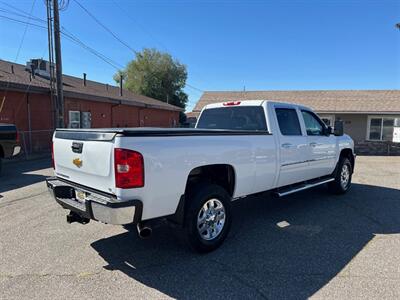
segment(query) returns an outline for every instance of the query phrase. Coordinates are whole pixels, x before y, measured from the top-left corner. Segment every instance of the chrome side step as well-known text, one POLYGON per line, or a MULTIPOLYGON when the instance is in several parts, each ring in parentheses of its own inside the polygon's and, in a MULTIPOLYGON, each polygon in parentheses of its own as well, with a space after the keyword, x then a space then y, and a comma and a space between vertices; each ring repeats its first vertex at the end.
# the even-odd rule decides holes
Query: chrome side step
POLYGON ((275 194, 276 196, 281 197, 294 193, 321 185, 335 180, 334 178, 328 178, 320 181, 318 181, 311 183, 307 183, 297 187, 294 187, 291 189, 284 190, 280 191, 276 191, 275 194))

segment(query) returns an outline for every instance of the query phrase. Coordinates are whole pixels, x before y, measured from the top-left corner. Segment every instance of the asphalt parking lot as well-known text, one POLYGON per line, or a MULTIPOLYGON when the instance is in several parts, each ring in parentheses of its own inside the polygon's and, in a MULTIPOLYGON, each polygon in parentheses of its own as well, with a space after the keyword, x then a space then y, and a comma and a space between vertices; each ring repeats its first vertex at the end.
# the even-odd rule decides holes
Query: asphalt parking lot
POLYGON ((317 299, 379 298, 400 299, 400 157, 358 157, 353 187, 346 196, 332 196, 322 187, 280 199, 272 199, 266 196, 236 202, 234 206, 234 222, 231 234, 221 248, 207 255, 191 253, 169 227, 163 226, 155 229, 152 238, 140 241, 135 232, 130 232, 121 227, 92 222, 87 225, 67 224, 65 220, 66 212, 57 205, 48 193, 43 180, 52 173, 49 160, 42 160, 5 165, 0 183, 0 299, 67 299, 110 298, 126 299, 151 298, 209 298, 302 299, 310 297, 317 299), (289 226, 278 227, 284 220, 289 226))

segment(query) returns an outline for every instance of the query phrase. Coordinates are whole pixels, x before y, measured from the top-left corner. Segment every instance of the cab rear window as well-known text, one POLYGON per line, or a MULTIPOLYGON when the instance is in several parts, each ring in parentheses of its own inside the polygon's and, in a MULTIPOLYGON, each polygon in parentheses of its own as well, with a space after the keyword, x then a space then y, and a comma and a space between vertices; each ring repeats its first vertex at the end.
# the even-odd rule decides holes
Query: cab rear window
POLYGON ((266 131, 267 127, 263 108, 260 106, 244 106, 240 107, 229 107, 213 108, 204 110, 201 115, 196 128, 207 129, 220 129, 237 130, 260 131, 266 131))

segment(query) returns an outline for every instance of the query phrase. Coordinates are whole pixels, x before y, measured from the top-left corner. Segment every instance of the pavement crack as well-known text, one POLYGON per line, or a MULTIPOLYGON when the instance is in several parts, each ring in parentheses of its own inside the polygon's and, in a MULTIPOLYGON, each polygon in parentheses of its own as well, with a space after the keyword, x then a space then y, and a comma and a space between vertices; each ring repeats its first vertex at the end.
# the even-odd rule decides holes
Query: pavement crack
POLYGON ((11 279, 16 279, 26 277, 35 277, 39 278, 54 277, 73 277, 82 278, 94 276, 99 274, 103 272, 103 270, 101 269, 95 272, 89 272, 69 273, 58 273, 60 274, 54 273, 34 273, 14 274, 16 275, 10 274, 0 274, 0 278, 11 279))
POLYGON ((47 189, 46 191, 41 192, 36 194, 31 195, 22 197, 20 198, 14 199, 10 201, 4 203, 0 205, 0 208, 6 207, 12 205, 16 202, 28 199, 34 197, 42 195, 46 193, 48 193, 47 189))
POLYGON ((226 269, 231 276, 237 280, 242 284, 247 287, 256 291, 262 299, 264 299, 268 300, 268 298, 263 291, 256 286, 252 284, 240 276, 236 275, 236 273, 227 265, 221 262, 214 259, 211 259, 214 263, 219 264, 224 269, 226 269))

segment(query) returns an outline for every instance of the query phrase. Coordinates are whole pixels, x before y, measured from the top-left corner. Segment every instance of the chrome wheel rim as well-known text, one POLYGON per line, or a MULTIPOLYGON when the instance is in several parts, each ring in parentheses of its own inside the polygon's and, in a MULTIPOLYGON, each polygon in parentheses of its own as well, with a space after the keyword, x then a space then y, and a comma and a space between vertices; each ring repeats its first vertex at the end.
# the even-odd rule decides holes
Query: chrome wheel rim
POLYGON ((205 202, 201 208, 198 214, 197 221, 197 229, 202 239, 207 240, 212 240, 220 235, 224 227, 226 218, 225 209, 222 202, 217 199, 213 198, 205 202))
POLYGON ((342 168, 340 176, 340 180, 342 188, 347 188, 348 184, 349 184, 350 176, 350 170, 348 165, 346 164, 342 166, 342 168))

